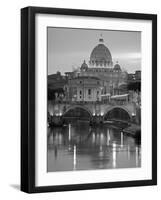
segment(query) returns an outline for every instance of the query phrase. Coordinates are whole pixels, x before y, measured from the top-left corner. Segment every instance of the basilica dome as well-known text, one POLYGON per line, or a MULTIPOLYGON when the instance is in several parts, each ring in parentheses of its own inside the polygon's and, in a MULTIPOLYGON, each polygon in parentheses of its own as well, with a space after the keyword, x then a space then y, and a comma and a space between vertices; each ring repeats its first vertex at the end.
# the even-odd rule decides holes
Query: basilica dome
POLYGON ((90 65, 103 66, 112 66, 112 58, 111 54, 109 50, 103 43, 104 42, 103 39, 99 39, 99 43, 92 51, 90 57, 90 65))
POLYGON ((81 70, 86 71, 88 69, 88 65, 86 64, 85 59, 83 63, 81 66, 81 70))
POLYGON ((117 62, 114 67, 114 70, 117 71, 121 71, 121 68, 119 64, 117 63, 119 62, 117 62))

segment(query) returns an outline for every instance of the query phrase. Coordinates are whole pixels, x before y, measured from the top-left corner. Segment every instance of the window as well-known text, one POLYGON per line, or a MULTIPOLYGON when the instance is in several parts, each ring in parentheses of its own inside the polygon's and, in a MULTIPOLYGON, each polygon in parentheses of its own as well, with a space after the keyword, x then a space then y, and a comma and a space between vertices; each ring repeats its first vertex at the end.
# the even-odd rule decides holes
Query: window
POLYGON ((88 95, 91 95, 91 89, 88 89, 88 95))
POLYGON ((80 95, 82 95, 82 91, 80 89, 80 95))

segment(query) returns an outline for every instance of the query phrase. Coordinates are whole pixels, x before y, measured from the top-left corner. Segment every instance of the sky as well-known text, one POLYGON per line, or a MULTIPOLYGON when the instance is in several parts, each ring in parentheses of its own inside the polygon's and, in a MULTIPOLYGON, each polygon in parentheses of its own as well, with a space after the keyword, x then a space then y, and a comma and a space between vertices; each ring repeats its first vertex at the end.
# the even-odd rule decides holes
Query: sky
POLYGON ((53 74, 59 71, 63 74, 65 72, 69 72, 76 68, 80 67, 84 60, 88 63, 90 59, 90 55, 93 49, 99 42, 99 38, 102 36, 104 40, 104 45, 111 51, 112 58, 114 65, 118 61, 122 69, 127 71, 128 73, 132 73, 137 70, 141 70, 141 32, 121 31, 104 30, 84 29, 62 28, 48 27, 47 32, 47 42, 48 46, 47 50, 48 64, 48 74, 53 74))

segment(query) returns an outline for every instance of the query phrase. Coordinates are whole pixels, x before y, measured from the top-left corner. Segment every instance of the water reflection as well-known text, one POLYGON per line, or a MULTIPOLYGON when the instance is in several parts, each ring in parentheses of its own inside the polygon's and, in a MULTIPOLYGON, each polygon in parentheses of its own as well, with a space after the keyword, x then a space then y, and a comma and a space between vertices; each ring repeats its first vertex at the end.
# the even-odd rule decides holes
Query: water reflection
POLYGON ((113 168, 116 168, 116 144, 117 143, 113 142, 113 156, 112 157, 113 161, 112 165, 113 163, 113 168))
POLYGON ((74 171, 76 168, 76 145, 74 145, 74 150, 73 161, 74 171))
POLYGON ((86 123, 78 123, 76 124, 70 124, 66 126, 58 128, 48 129, 48 158, 47 162, 48 172, 59 171, 81 170, 96 169, 126 168, 140 167, 141 163, 141 157, 140 144, 133 138, 128 136, 116 129, 105 126, 95 127, 91 127, 86 123))

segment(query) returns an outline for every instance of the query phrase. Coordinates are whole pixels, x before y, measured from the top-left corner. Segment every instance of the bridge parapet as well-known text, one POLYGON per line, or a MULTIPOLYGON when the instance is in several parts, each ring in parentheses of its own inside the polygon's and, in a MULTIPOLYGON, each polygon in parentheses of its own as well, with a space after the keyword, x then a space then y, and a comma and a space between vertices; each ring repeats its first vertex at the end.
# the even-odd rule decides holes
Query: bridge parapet
POLYGON ((122 104, 110 103, 104 103, 98 102, 100 103, 94 102, 63 102, 57 103, 53 102, 49 102, 48 105, 48 110, 51 116, 52 115, 61 116, 65 113, 71 109, 78 107, 82 108, 88 111, 91 115, 95 116, 96 115, 104 116, 108 112, 113 109, 116 108, 120 108, 126 111, 129 115, 131 117, 134 115, 136 115, 136 106, 135 104, 130 102, 122 104))

